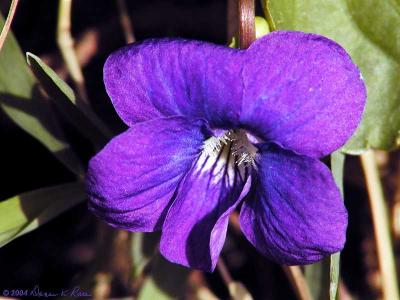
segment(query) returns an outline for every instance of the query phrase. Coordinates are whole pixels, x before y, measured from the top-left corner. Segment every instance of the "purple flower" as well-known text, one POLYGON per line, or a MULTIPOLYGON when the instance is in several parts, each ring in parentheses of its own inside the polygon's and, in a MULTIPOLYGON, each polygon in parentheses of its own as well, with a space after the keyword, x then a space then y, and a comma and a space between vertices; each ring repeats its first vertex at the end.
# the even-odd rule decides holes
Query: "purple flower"
POLYGON ((160 252, 169 260, 183 265, 210 271, 214 269, 225 239, 229 216, 243 201, 240 213, 240 223, 245 236, 262 254, 281 264, 309 264, 343 248, 347 223, 347 213, 330 171, 318 158, 327 155, 342 146, 350 137, 359 123, 365 105, 366 91, 359 71, 344 50, 336 43, 322 36, 298 32, 278 31, 257 40, 246 50, 232 49, 203 42, 172 39, 150 40, 124 47, 109 57, 104 68, 105 87, 120 117, 131 128, 115 138, 90 161, 87 179, 90 210, 112 226, 132 231, 148 232, 161 230, 160 252))

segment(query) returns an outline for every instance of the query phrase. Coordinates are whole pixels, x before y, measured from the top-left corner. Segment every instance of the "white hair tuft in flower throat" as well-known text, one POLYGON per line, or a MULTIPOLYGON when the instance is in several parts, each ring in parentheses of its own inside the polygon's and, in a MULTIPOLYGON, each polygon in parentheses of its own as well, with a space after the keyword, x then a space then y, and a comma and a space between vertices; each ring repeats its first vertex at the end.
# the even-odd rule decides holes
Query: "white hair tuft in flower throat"
POLYGON ((257 154, 257 148, 249 141, 248 134, 243 130, 238 129, 236 130, 231 130, 224 132, 221 136, 215 137, 214 136, 206 140, 203 147, 203 153, 208 156, 215 157, 219 156, 221 151, 223 151, 225 147, 228 147, 230 155, 234 157, 234 162, 239 166, 248 166, 255 167, 255 161, 257 154))

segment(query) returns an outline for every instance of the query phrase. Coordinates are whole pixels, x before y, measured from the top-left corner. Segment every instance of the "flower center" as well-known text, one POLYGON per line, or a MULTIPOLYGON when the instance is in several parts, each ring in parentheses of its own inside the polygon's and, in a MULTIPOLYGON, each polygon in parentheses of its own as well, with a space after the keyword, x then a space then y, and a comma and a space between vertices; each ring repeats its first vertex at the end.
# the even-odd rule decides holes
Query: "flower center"
POLYGON ((255 161, 258 149, 250 142, 248 133, 241 129, 236 129, 234 130, 230 130, 225 132, 221 135, 217 137, 212 137, 206 140, 203 147, 203 153, 209 156, 213 157, 226 156, 221 154, 225 154, 232 156, 233 160, 232 161, 238 166, 250 167, 255 167, 255 161))

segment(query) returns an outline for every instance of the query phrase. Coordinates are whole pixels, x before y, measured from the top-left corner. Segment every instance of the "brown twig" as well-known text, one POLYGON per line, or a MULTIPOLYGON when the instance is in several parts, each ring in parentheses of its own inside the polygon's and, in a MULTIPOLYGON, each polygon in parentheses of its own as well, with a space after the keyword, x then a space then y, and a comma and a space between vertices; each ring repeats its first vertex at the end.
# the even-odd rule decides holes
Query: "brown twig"
POLYGON ((15 14, 16 10, 19 0, 12 0, 7 18, 5 22, 2 30, 0 36, 0 52, 2 48, 6 39, 8 33, 10 29, 13 18, 15 14))

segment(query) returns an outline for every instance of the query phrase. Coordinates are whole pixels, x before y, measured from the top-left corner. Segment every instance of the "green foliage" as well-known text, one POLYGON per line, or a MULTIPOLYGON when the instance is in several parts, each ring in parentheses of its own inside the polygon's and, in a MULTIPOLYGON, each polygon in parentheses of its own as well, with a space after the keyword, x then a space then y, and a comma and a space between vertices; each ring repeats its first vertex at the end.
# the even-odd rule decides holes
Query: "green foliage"
POLYGON ((38 57, 31 53, 27 53, 27 61, 33 72, 44 89, 54 102, 64 116, 75 128, 95 145, 99 148, 105 145, 108 140, 112 137, 112 134, 99 118, 91 110, 88 105, 83 102, 77 100, 73 90, 49 67, 38 57))
POLYGON ((153 262, 152 271, 149 277, 146 279, 138 297, 138 300, 146 300, 155 299, 160 300, 179 299, 183 299, 186 285, 187 277, 189 273, 189 269, 169 262, 160 256, 156 256, 153 262))
POLYGON ((304 274, 310 290, 314 300, 325 300, 329 299, 329 291, 330 281, 329 277, 330 263, 329 258, 326 258, 318 262, 311 265, 306 265, 304 268, 304 274))
POLYGON ((160 235, 158 232, 154 233, 146 233, 136 232, 132 234, 131 246, 132 268, 132 274, 134 278, 139 277, 143 272, 145 268, 149 264, 157 250, 160 237, 160 235))
MULTIPOLYGON (((68 168, 76 174, 83 175, 83 169, 78 159, 72 151, 65 139, 62 131, 58 122, 55 118, 50 104, 39 91, 37 82, 27 66, 23 55, 13 35, 9 33, 6 41, 0 53, 0 106, 9 118, 29 134, 38 140, 68 168)), ((4 25, 4 20, 0 14, 0 27, 4 25)))
POLYGON ((270 33, 269 25, 268 24, 266 20, 262 17, 256 16, 255 19, 256 38, 257 39, 261 37, 270 33))
POLYGON ((51 220, 80 202, 84 201, 86 198, 82 182, 74 182, 41 189, 25 193, 0 202, 0 248, 14 239, 35 229, 51 220))
MULTIPOLYGON (((341 193, 342 197, 344 196, 343 178, 344 174, 345 154, 339 151, 337 151, 331 154, 331 168, 335 182, 339 189, 341 193)), ((329 296, 330 300, 335 300, 336 298, 338 286, 340 266, 340 252, 330 255, 330 268, 329 266, 330 273, 329 296)))
POLYGON ((358 154, 370 148, 392 149, 400 145, 400 64, 400 7, 399 2, 392 0, 383 0, 378 2, 371 0, 328 0, 324 1, 310 0, 263 0, 267 13, 271 13, 277 29, 296 30, 321 34, 335 40, 347 50, 355 62, 360 68, 367 86, 368 100, 362 123, 351 140, 341 149, 345 152, 351 154, 358 154))

